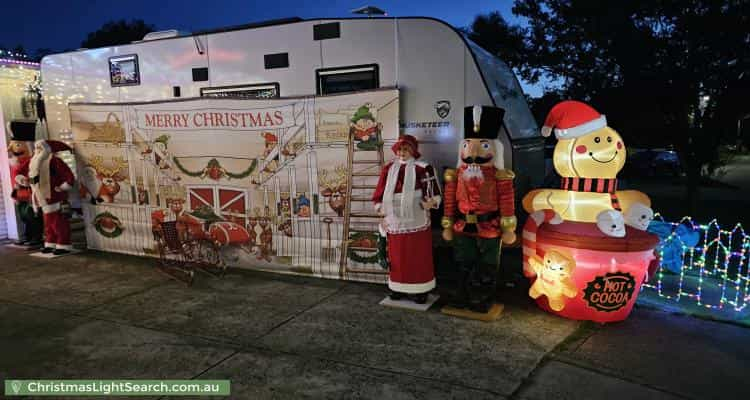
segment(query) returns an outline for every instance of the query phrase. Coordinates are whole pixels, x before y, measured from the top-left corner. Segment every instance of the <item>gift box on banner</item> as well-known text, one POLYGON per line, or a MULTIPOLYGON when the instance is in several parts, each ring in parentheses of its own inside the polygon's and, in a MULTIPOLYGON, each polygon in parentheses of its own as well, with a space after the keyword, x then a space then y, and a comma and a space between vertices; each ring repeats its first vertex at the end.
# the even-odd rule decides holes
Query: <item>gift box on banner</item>
MULTIPOLYGON (((654 250, 658 243, 658 236, 626 226, 626 236, 620 238, 607 236, 600 231, 595 224, 565 221, 559 224, 546 223, 539 226, 535 236, 536 256, 525 257, 524 273, 531 281, 530 295, 542 309, 562 317, 579 320, 589 320, 602 323, 624 320, 630 314, 647 274, 648 266, 655 257, 654 250)), ((528 237, 523 246, 528 247, 528 237)))

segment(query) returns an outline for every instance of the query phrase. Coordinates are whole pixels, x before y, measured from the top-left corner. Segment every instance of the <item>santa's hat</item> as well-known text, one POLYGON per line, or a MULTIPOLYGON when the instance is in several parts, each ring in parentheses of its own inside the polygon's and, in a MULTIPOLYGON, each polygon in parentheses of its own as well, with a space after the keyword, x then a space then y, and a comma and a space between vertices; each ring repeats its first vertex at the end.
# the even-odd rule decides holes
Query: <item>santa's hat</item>
POLYGON ((63 151, 72 151, 71 147, 63 142, 55 140, 40 140, 35 142, 36 146, 41 146, 48 153, 55 153, 63 151))
POLYGON ((600 129, 607 126, 606 118, 589 105, 582 102, 572 100, 568 100, 559 103, 552 108, 546 118, 541 131, 542 135, 546 137, 550 135, 553 130, 557 139, 569 139, 579 137, 600 129))

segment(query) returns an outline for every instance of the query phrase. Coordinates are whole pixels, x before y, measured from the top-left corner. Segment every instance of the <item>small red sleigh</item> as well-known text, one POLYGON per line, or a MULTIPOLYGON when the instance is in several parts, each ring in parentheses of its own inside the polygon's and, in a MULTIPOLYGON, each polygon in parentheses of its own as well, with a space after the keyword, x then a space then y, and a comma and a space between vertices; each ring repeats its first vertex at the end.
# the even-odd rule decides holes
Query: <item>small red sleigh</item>
POLYGON ((215 276, 222 276, 226 269, 226 265, 221 255, 221 249, 226 246, 238 246, 246 251, 250 251, 251 240, 250 233, 243 227, 235 222, 220 220, 204 220, 187 213, 182 214, 172 221, 166 221, 166 212, 162 210, 152 212, 152 229, 157 245, 159 256, 158 269, 171 277, 188 285, 192 284, 196 270, 208 273, 215 276))

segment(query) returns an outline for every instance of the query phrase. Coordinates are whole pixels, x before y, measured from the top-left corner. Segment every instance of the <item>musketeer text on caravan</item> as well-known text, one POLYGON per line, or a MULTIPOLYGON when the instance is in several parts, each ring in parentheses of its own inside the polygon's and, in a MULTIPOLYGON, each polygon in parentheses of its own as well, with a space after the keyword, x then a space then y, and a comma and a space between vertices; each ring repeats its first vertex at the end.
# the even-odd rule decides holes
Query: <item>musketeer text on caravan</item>
POLYGON ((139 128, 146 129, 190 130, 245 130, 278 129, 295 125, 290 106, 280 108, 273 108, 238 110, 207 109, 203 110, 179 110, 137 111, 139 128))

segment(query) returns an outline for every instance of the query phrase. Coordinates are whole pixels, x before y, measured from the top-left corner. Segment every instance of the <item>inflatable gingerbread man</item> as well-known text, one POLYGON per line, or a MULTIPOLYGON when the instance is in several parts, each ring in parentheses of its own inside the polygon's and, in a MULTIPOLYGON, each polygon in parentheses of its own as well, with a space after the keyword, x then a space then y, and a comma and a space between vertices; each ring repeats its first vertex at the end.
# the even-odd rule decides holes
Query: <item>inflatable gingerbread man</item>
POLYGON ((538 189, 530 192, 523 198, 523 207, 529 213, 550 209, 555 211, 565 221, 596 223, 600 230, 608 236, 625 237, 625 224, 644 231, 653 218, 649 197, 641 192, 633 190, 618 190, 616 177, 626 161, 626 149, 622 139, 618 133, 607 125, 606 118, 587 104, 573 100, 559 103, 548 114, 541 132, 545 136, 549 136, 553 130, 558 140, 554 150, 553 165, 562 178, 560 189, 538 189))

